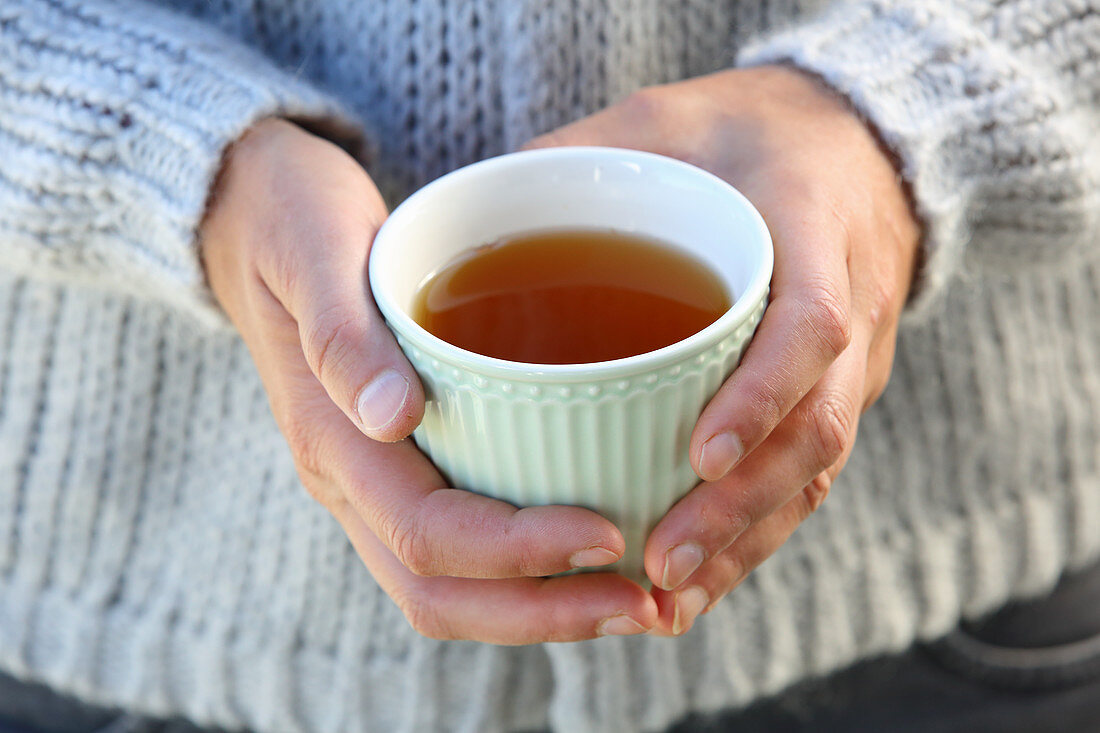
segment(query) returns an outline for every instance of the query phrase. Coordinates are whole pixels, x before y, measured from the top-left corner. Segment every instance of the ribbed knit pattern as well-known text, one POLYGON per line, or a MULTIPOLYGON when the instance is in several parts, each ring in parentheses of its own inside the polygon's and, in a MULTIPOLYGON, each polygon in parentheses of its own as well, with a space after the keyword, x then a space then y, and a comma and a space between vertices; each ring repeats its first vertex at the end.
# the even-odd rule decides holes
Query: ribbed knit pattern
POLYGON ((730 2, 470 0, 300 1, 191 0, 170 10, 111 0, 7 0, 0 10, 0 669, 103 704, 269 733, 316 731, 656 731, 688 712, 742 705, 805 678, 945 632, 962 618, 1047 589, 1063 571, 1100 555, 1100 236, 1096 222, 1100 8, 1082 0, 858 2, 819 16, 788 0, 730 2), (369 167, 393 202, 427 180, 605 105, 638 87, 727 67, 747 40, 743 63, 785 59, 814 71, 848 94, 900 157, 930 231, 918 307, 902 331, 892 385, 864 418, 855 452, 824 507, 771 559, 683 639, 632 638, 518 649, 431 641, 417 636, 363 568, 336 524, 301 488, 246 349, 219 317, 202 282, 193 235, 223 148, 257 118, 276 112, 331 130, 354 119, 378 151, 369 167))
POLYGON ((10 272, 52 276, 166 301, 214 324, 219 318, 207 295, 194 245, 195 231, 226 142, 238 138, 253 121, 272 114, 317 118, 339 126, 337 107, 312 86, 276 69, 260 56, 205 27, 140 2, 17 0, 0 5, 0 235, 4 240, 3 265, 10 272))

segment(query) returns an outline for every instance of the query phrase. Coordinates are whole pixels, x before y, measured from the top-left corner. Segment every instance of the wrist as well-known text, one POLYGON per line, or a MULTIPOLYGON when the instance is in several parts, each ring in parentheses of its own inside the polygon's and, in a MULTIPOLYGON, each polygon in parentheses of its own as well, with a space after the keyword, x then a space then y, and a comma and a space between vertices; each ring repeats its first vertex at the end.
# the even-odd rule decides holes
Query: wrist
POLYGON ((829 127, 828 137, 847 152, 845 157, 851 168, 848 175, 853 188, 866 188, 874 211, 868 212, 879 219, 897 253, 897 279, 902 298, 908 298, 919 270, 920 244, 923 237, 922 225, 910 185, 902 174, 902 161, 886 143, 879 129, 850 102, 848 98, 817 74, 793 65, 777 64, 750 68, 747 73, 760 73, 763 80, 779 89, 786 99, 811 114, 807 124, 820 124, 829 127))
POLYGON ((223 297, 226 289, 222 286, 226 273, 234 271, 235 253, 246 240, 251 229, 251 216, 263 209, 261 195, 247 195, 249 191, 256 192, 252 179, 269 177, 275 172, 271 169, 272 151, 278 149, 280 140, 291 134, 302 134, 301 130, 286 120, 274 116, 257 121, 224 149, 220 165, 209 190, 204 214, 199 227, 199 253, 207 282, 219 304, 226 310, 228 306, 223 297), (236 204, 243 194, 247 200, 244 206, 236 204))

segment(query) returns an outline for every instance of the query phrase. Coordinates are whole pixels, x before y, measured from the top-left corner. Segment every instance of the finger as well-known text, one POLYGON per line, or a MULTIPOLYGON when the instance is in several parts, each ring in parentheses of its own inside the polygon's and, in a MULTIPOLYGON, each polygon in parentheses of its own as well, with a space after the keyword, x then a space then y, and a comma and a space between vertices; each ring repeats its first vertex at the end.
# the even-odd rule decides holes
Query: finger
POLYGON ((829 229, 809 221, 786 221, 774 227, 777 242, 784 242, 785 256, 777 256, 771 301, 741 363, 704 410, 693 431, 690 446, 690 459, 699 476, 708 482, 720 479, 765 439, 847 347, 851 337, 848 271, 843 248, 829 229))
POLYGON ((858 252, 868 246, 853 248, 852 258, 861 257, 864 262, 858 284, 853 279, 852 298, 853 321, 862 321, 873 335, 870 340, 864 406, 864 410, 875 402, 885 389, 891 374, 896 344, 899 319, 908 289, 899 285, 897 270, 901 270, 902 276, 909 277, 909 271, 888 258, 884 261, 873 259, 882 252, 858 252))
MULTIPOLYGON (((655 587, 654 596, 660 610, 659 622, 649 633, 659 635, 677 635, 689 630, 701 607, 705 613, 746 578, 750 572, 778 549, 807 517, 821 505, 851 454, 855 440, 854 430, 841 456, 785 505, 749 529, 725 550, 706 562, 683 583, 683 587, 671 592, 655 587)), ((862 349, 862 343, 869 341, 862 412, 881 394, 889 378, 893 357, 897 325, 896 318, 883 320, 874 316, 876 308, 882 311, 889 298, 869 298, 865 293, 853 292, 852 309, 864 332, 853 340, 852 349, 862 349), (869 339, 865 333, 875 334, 869 339)))
POLYGON ((698 616, 705 613, 745 580, 751 572, 780 548, 808 516, 819 507, 828 491, 828 487, 820 483, 812 483, 777 510, 747 531, 725 550, 705 563, 685 581, 682 588, 669 591, 654 587, 652 594, 658 608, 658 620, 649 633, 663 636, 684 634, 689 630, 698 616))
POLYGON ((657 611, 655 601, 641 587, 621 576, 611 573, 583 574, 545 579, 477 580, 447 577, 424 578, 410 573, 376 537, 353 511, 340 511, 337 516, 356 550, 380 586, 397 604, 415 630, 428 637, 451 640, 466 639, 498 644, 526 644, 553 641, 577 641, 604 635, 622 635, 644 633, 656 621, 657 611))
POLYGON ((675 505, 661 521, 647 540, 645 560, 647 573, 656 585, 667 590, 680 586, 705 560, 717 556, 740 535, 769 515, 845 454, 853 442, 860 408, 863 401, 867 334, 861 330, 853 348, 846 350, 798 405, 736 470, 718 482, 702 483, 675 505))
POLYGON ((358 208, 348 211, 328 205, 300 205, 297 214, 277 236, 289 239, 277 260, 264 262, 260 272, 264 285, 295 320, 301 349, 310 368, 330 398, 363 433, 378 441, 396 441, 410 434, 423 415, 424 397, 420 382, 374 304, 367 283, 367 262, 370 245, 385 210, 377 191, 370 189, 376 200, 358 203, 358 208))
POLYGON ((579 507, 550 506, 519 509, 504 502, 447 487, 437 471, 410 440, 386 445, 364 437, 330 400, 306 363, 293 338, 273 322, 263 348, 271 350, 273 358, 257 358, 276 418, 289 444, 304 482, 318 501, 331 510, 342 501, 350 504, 372 530, 408 568, 418 574, 492 578, 548 575, 576 567, 596 567, 619 560, 625 548, 623 537, 613 523, 598 514, 579 507))
POLYGON ((896 346, 896 327, 887 332, 881 333, 873 340, 869 350, 864 402, 861 409, 865 412, 883 394, 889 382, 892 372, 896 346))
POLYGON ((571 506, 541 506, 521 508, 471 492, 444 487, 439 476, 429 483, 421 471, 411 471, 405 464, 428 463, 409 440, 390 446, 361 440, 361 436, 352 434, 332 438, 335 445, 345 441, 351 450, 343 450, 334 474, 350 504, 405 566, 417 575, 495 578, 549 575, 577 567, 596 567, 618 561, 625 549, 624 538, 612 522, 590 510, 571 506))

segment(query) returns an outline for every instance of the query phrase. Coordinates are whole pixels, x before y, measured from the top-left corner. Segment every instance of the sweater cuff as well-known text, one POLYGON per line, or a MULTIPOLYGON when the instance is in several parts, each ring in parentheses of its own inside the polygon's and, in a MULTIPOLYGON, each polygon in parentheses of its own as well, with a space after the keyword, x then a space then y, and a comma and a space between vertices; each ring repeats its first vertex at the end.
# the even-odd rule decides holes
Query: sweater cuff
MULTIPOLYGON (((185 299, 196 295, 200 318, 209 323, 208 314, 221 324, 228 322, 208 287, 200 258, 198 233, 227 149, 258 121, 272 116, 291 120, 312 133, 327 138, 358 158, 364 146, 357 126, 335 101, 306 83, 256 60, 239 69, 248 73, 198 75, 191 71, 180 85, 165 92, 166 101, 178 96, 189 101, 181 114, 163 127, 144 126, 128 147, 133 170, 146 172, 151 196, 164 204, 163 236, 148 238, 143 249, 154 268, 163 266, 168 277, 179 280, 185 299)), ((148 99, 135 106, 136 112, 155 120, 160 100, 148 99)))
POLYGON ((9 14, 6 41, 27 63, 16 59, 10 78, 0 83, 23 93, 26 104, 18 104, 6 121, 0 117, 0 131, 21 139, 12 150, 32 164, 13 180, 25 190, 13 207, 0 207, 0 229, 15 229, 15 267, 33 275, 47 273, 167 302, 212 326, 228 323, 206 285, 197 247, 197 233, 224 150, 255 122, 270 115, 290 118, 350 149, 359 147, 359 126, 327 95, 235 40, 179 14, 143 3, 49 1, 15 6, 9 14), (73 211, 73 202, 88 209, 73 211))
POLYGON ((152 269, 164 268, 164 276, 179 283, 185 302, 194 296, 199 318, 211 325, 228 323, 207 284, 199 253, 198 232, 227 149, 258 121, 270 117, 283 117, 342 146, 354 155, 362 149, 362 140, 355 125, 337 103, 304 82, 256 60, 238 69, 247 73, 215 73, 213 63, 200 73, 192 69, 170 89, 158 90, 165 97, 144 99, 133 104, 131 115, 143 116, 150 124, 163 108, 161 104, 177 98, 187 100, 177 116, 163 125, 142 124, 127 148, 129 166, 147 176, 148 195, 163 206, 160 235, 142 240, 141 254, 152 269))
POLYGON ((1020 52, 996 41, 987 28, 994 20, 943 3, 866 1, 839 4, 821 17, 751 44, 739 54, 739 65, 789 64, 815 74, 846 97, 896 155, 924 228, 922 258, 908 306, 909 315, 926 311, 961 266, 964 249, 984 260, 1056 259, 1061 249, 1054 240, 1070 229, 1066 219, 1081 215, 1080 171, 1066 170, 1080 160, 1079 132, 1060 124, 1058 90, 1020 58, 1020 52), (1036 202, 1034 191, 1045 188, 1063 194, 1036 202))

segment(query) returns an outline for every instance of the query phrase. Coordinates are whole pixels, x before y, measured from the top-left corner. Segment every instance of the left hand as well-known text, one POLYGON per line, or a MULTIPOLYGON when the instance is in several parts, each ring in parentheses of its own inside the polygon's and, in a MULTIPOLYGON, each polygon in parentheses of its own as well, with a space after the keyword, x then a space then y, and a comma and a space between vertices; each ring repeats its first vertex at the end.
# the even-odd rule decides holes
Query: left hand
POLYGON ((699 417, 690 444, 690 461, 703 481, 669 511, 648 538, 644 559, 660 614, 654 632, 678 635, 744 579, 749 572, 779 548, 805 518, 821 504, 852 450, 860 415, 884 390, 891 370, 899 317, 910 288, 920 231, 895 168, 870 129, 839 96, 805 73, 782 66, 730 71, 643 90, 616 105, 531 141, 528 147, 602 145, 640 149, 679 158, 715 173, 743 192, 763 214, 774 240, 775 264, 769 308, 742 361, 699 417))

